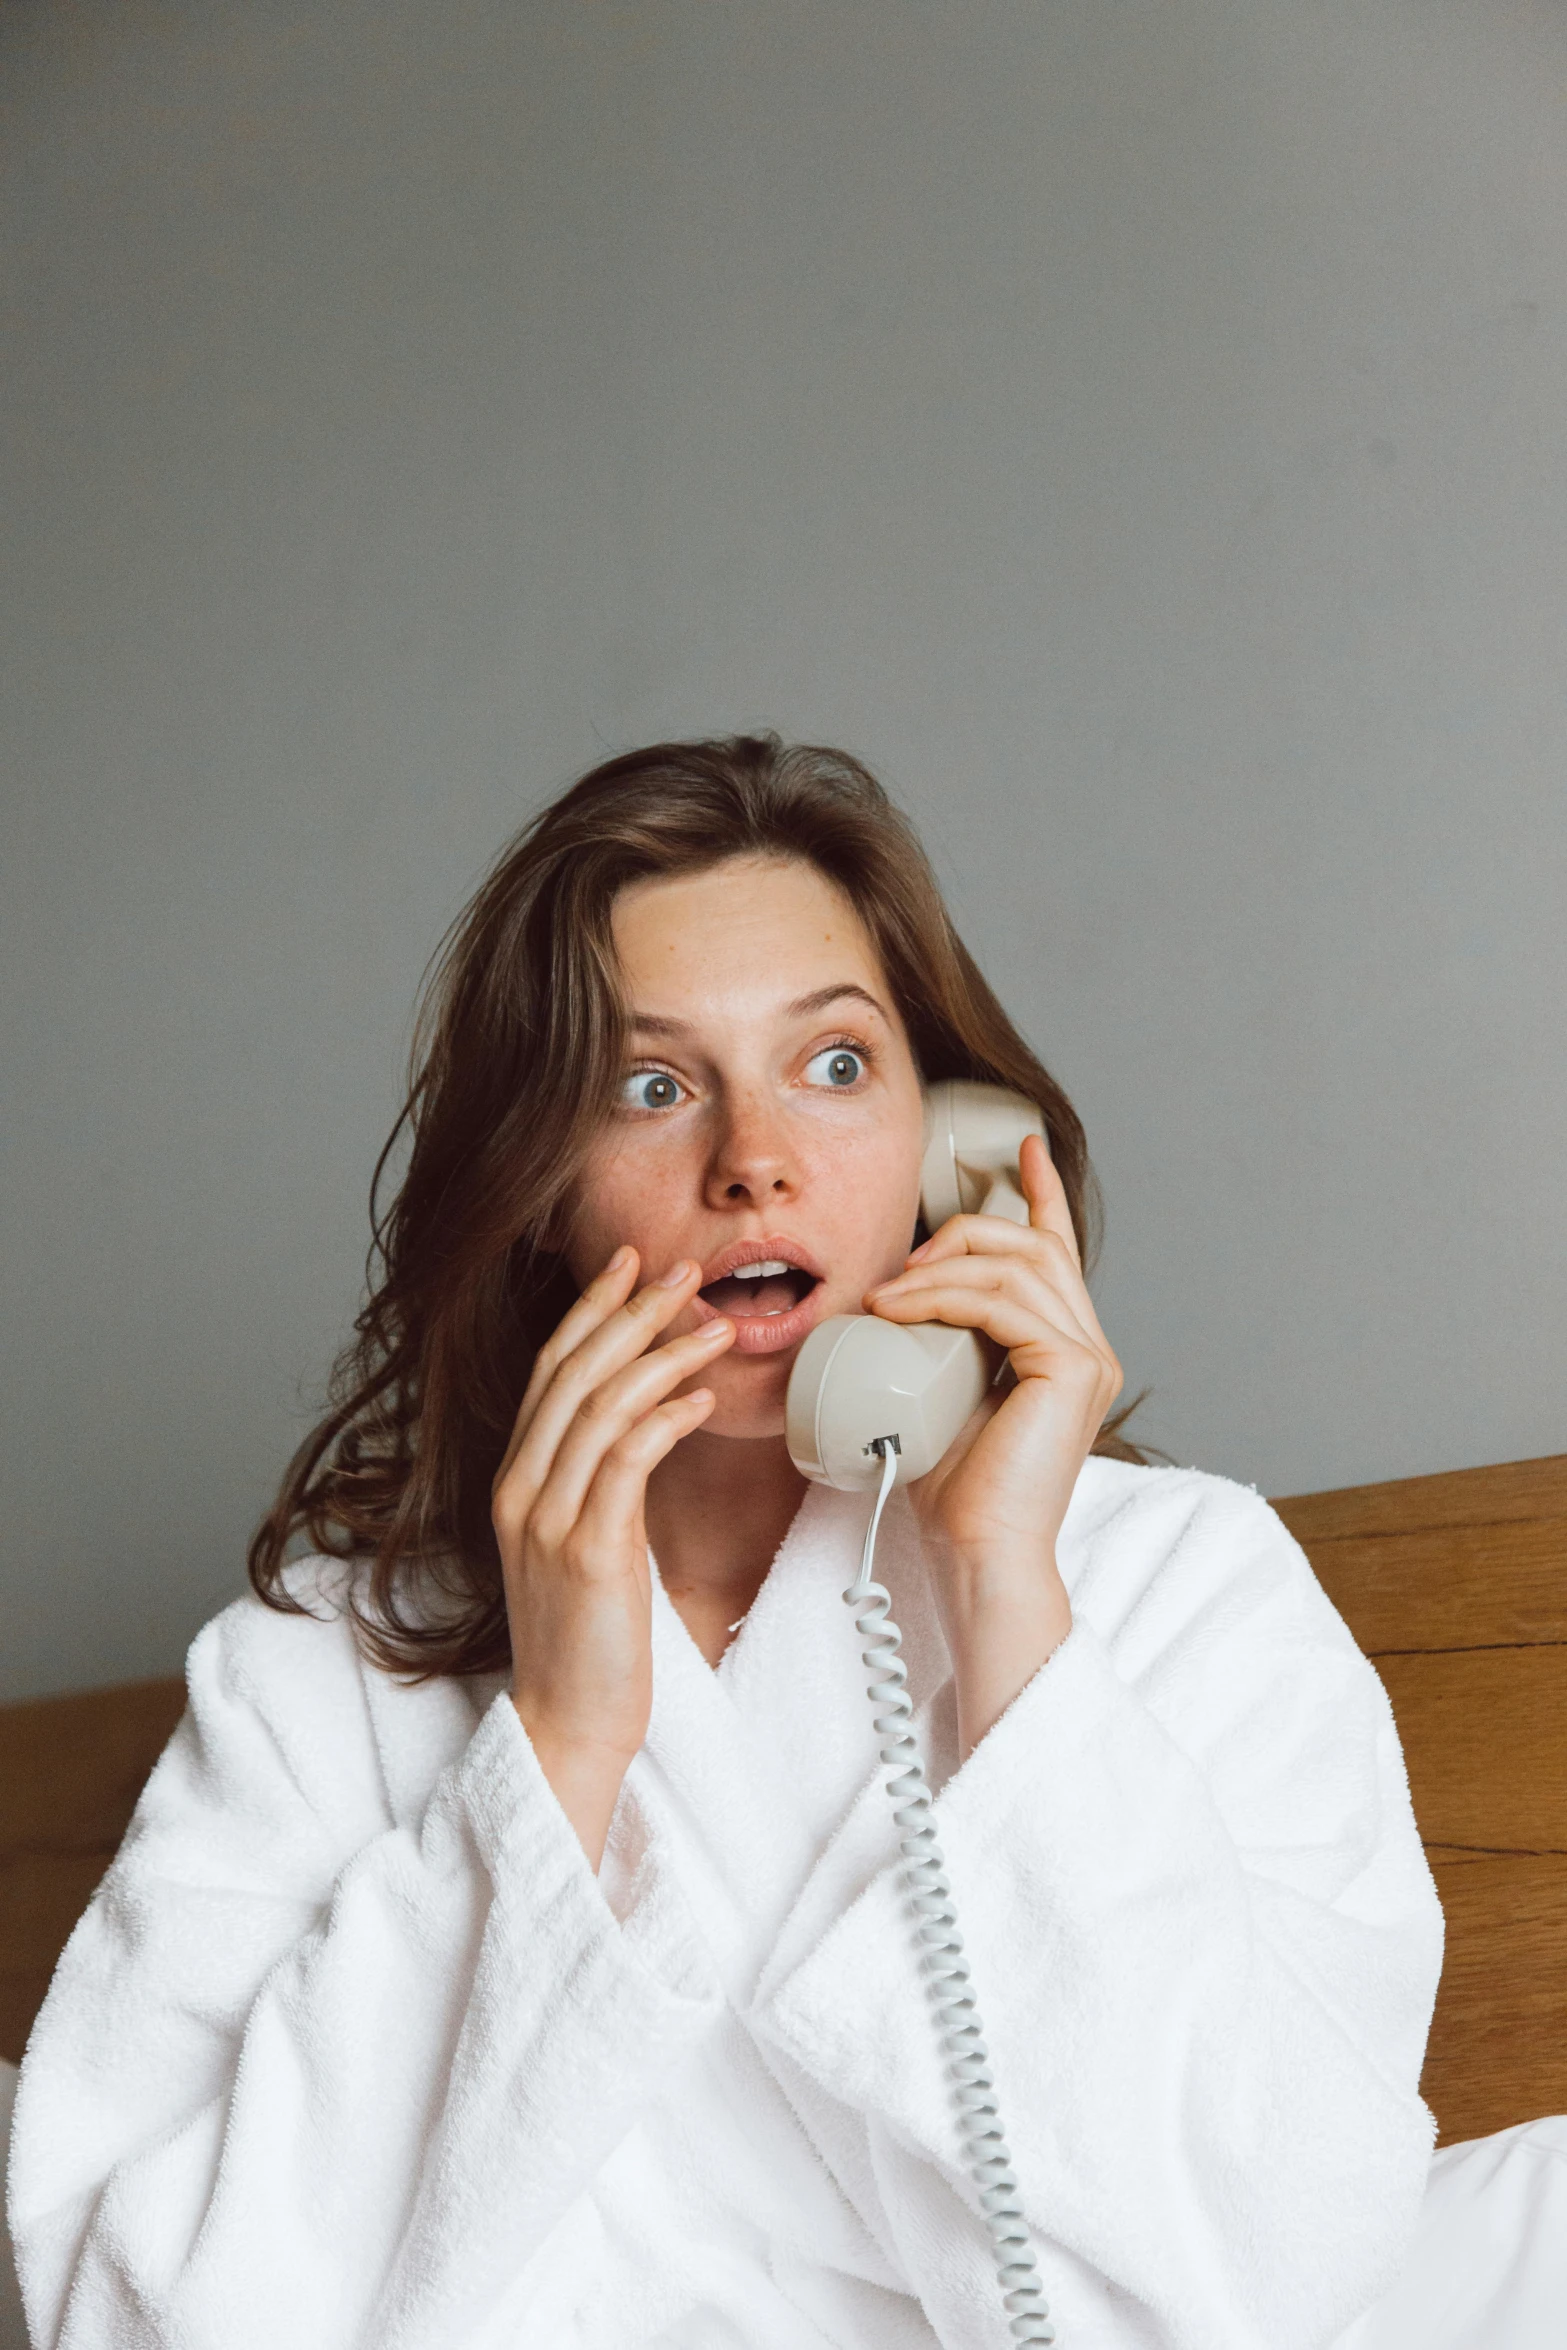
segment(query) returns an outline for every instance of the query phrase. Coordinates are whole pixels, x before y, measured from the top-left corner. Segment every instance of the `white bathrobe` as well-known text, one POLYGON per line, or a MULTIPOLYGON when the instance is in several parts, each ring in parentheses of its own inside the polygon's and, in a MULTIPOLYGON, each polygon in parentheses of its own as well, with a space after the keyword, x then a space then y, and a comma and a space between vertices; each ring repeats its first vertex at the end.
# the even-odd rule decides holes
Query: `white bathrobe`
MULTIPOLYGON (((12 2174, 12 2220, 35 2341, 76 2350, 999 2350, 1009 2337, 917 1966, 854 1627, 840 1596, 854 1569, 866 1503, 813 1489, 721 1667, 709 1669, 654 1577, 655 1707, 595 1878, 498 1680, 409 1687, 359 1662, 347 1626, 234 1604, 192 1646, 188 1710, 59 1969, 23 2066, 12 2174)), ((1386 1695, 1279 1520, 1255 1494, 1214 1477, 1089 1461, 1059 1545, 1074 1629, 960 1769, 950 1672, 907 1504, 894 1496, 877 1561, 905 1636, 913 1700, 1003 2114, 1062 2350, 1320 2350, 1391 2280, 1417 2220, 1435 2128, 1417 2089, 1443 1933, 1386 1695)))

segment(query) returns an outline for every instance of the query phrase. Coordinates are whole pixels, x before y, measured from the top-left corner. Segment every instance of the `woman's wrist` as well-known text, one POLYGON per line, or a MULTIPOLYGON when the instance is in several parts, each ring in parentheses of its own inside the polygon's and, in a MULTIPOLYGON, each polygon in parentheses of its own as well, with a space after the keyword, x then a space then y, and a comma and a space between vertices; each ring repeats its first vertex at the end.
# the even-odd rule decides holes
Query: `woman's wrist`
POLYGON ((961 1760, 969 1755, 1071 1631, 1073 1619, 1070 1601, 1054 1558, 1026 1557, 1017 1552, 953 1553, 942 1559, 938 1573, 943 1626, 953 1664, 961 1760))
POLYGON ((557 1732, 524 1698, 513 1691, 512 1700, 544 1777, 578 1838, 592 1869, 597 1872, 601 1863, 611 1821, 631 1758, 600 1742, 575 1739, 557 1732))

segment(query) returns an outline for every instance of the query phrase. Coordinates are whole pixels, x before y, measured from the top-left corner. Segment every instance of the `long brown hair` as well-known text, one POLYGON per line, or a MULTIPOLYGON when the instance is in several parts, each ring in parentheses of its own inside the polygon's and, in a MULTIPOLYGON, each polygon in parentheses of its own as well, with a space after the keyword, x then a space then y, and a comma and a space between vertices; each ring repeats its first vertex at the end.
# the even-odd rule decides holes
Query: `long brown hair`
MULTIPOLYGON (((602 764, 537 815, 503 852, 432 963, 415 1032, 407 1098, 375 1171, 367 1302, 331 1378, 331 1408, 297 1451, 248 1553, 251 1583, 269 1606, 296 1610, 284 1563, 296 1535, 333 1557, 369 1564, 349 1593, 361 1646, 382 1668, 422 1676, 502 1670, 511 1657, 500 1566, 490 1518, 491 1488, 535 1354, 576 1294, 559 1255, 560 1224, 587 1147, 610 1107, 621 1071, 623 1015, 610 925, 614 899, 629 881, 696 871, 738 854, 805 859, 848 895, 874 942, 925 1081, 958 1076, 1003 1084, 1040 1106, 1086 1266, 1093 1264, 1101 1209, 1080 1122, 1063 1092, 1018 1034, 955 932, 917 835, 864 765, 836 749, 783 744, 771 735, 655 745, 602 764), (383 1213, 378 1199, 389 1162, 406 1138, 410 1150, 401 1185, 383 1213)), ((1119 1432, 1126 1410, 1105 1424, 1096 1450, 1142 1458, 1119 1432)))

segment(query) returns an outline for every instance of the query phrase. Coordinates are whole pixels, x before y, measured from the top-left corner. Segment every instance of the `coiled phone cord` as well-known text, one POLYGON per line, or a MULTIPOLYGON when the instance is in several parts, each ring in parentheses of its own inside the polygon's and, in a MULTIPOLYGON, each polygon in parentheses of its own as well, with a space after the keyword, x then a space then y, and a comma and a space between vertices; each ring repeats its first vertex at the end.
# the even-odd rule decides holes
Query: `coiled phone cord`
POLYGON ((856 1614, 864 1665, 874 1678, 866 1685, 881 1742, 880 1761, 898 1774, 886 1782, 905 1860, 917 1933, 925 1952, 923 1968, 950 2074, 955 2081, 966 2157, 989 2233, 1012 2336, 1019 2344, 1051 2344, 1056 2340, 1036 2268, 1001 2122, 988 2057, 945 1866, 930 1815, 932 1800, 917 1745, 907 1726, 912 1716, 899 1630, 890 1613, 890 1592, 872 1579, 875 1544, 882 1515, 895 1480, 899 1447, 895 1436, 873 1440, 883 1468, 856 1581, 842 1596, 856 1614))

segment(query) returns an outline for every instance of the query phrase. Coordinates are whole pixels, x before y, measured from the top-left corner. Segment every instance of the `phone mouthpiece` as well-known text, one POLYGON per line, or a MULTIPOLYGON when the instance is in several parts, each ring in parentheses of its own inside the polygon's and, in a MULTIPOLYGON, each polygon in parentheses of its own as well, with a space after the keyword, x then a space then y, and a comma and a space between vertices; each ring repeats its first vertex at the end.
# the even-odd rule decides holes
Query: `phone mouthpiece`
POLYGON ((895 1482, 905 1485, 934 1467, 983 1398, 988 1382, 987 1365, 971 1332, 934 1323, 903 1326, 869 1315, 830 1317, 809 1334, 796 1356, 786 1400, 786 1439, 793 1464, 808 1478, 842 1490, 869 1491, 881 1482, 884 1444, 890 1443, 897 1456, 895 1482))

